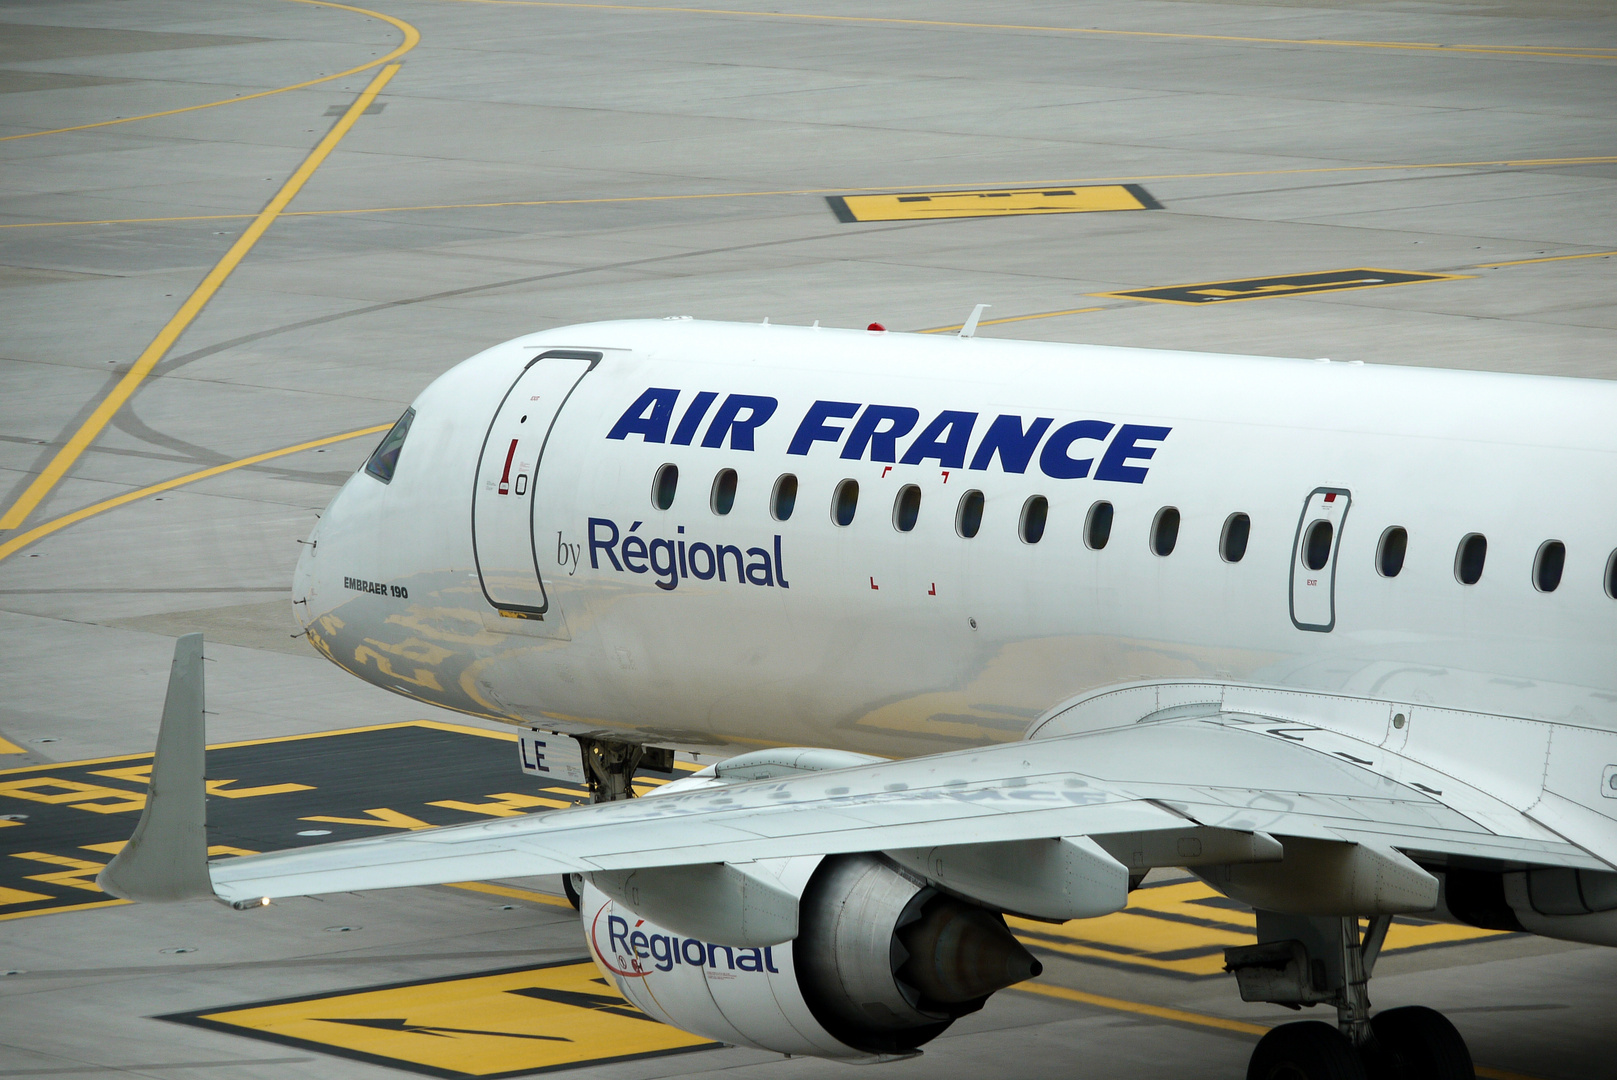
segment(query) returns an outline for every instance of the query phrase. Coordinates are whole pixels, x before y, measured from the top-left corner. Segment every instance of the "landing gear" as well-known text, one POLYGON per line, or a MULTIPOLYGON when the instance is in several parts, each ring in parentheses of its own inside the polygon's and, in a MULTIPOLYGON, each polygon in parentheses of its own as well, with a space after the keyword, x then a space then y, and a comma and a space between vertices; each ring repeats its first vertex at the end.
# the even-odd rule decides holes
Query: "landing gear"
POLYGON ((1260 910, 1257 914, 1259 945, 1226 950, 1226 969, 1236 975, 1244 1000, 1281 1004, 1293 1008, 1326 1004, 1336 1006, 1337 1025, 1308 1021, 1280 1025, 1262 1038, 1250 1061, 1247 1080, 1476 1080, 1473 1064, 1461 1035, 1440 1013, 1425 1007, 1404 1007, 1371 1016, 1367 984, 1390 924, 1390 915, 1371 918, 1362 933, 1358 917, 1328 918, 1282 915, 1260 910))
POLYGON ((1331 1025, 1318 1021, 1302 1021, 1282 1025, 1273 1029, 1261 1039, 1249 1062, 1246 1080, 1367 1080, 1369 1075, 1363 1060, 1348 1038, 1331 1025))
POLYGON ((574 736, 580 746, 586 772, 586 782, 592 803, 623 800, 635 797, 632 781, 636 772, 642 765, 661 771, 670 771, 673 767, 674 758, 672 749, 645 746, 641 744, 574 736))

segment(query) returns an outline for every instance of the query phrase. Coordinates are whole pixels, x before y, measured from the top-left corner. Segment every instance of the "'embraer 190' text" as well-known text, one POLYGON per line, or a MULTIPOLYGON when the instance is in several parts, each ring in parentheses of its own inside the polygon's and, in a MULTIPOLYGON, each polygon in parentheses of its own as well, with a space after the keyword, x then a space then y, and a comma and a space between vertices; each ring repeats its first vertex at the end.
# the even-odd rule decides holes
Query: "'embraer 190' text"
POLYGON ((755 546, 743 549, 738 545, 684 539, 685 527, 679 525, 677 538, 650 538, 639 533, 644 521, 634 521, 625 533, 612 519, 592 517, 588 519, 588 544, 591 569, 601 569, 604 561, 613 571, 656 575, 656 587, 672 592, 686 578, 770 587, 790 588, 784 573, 781 535, 774 535, 771 548, 755 546))
MULTIPOLYGON (((1149 468, 1139 463, 1151 459, 1172 430, 1168 427, 1083 419, 1057 424, 1054 418, 1000 414, 982 424, 978 412, 942 410, 910 438, 921 422, 922 412, 909 406, 818 400, 808 407, 786 447, 789 455, 807 455, 822 443, 839 448, 841 458, 920 466, 933 461, 942 469, 988 470, 997 463, 1003 472, 1022 474, 1034 463, 1050 478, 1143 483, 1149 468)), ((648 443, 691 445, 699 438, 702 447, 754 451, 756 432, 773 418, 780 404, 775 397, 736 393, 698 392, 680 409, 680 389, 651 387, 630 404, 607 434, 608 439, 625 440, 635 434, 648 443)))

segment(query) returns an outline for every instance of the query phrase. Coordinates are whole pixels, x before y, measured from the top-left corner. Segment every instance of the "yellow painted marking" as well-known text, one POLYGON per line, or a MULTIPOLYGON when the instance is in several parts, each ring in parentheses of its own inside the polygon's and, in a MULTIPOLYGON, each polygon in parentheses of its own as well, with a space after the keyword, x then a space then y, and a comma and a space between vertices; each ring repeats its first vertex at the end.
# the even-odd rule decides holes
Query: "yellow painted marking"
POLYGON ((1024 982, 1011 988, 1019 991, 1192 1025, 1261 1036, 1270 1030, 1267 1026, 1095 994, 1044 983, 1024 982))
POLYGON ((0 784, 0 797, 8 797, 49 804, 67 804, 79 809, 106 814, 143 809, 146 799, 146 794, 45 776, 37 776, 28 779, 12 781, 0 784))
POLYGON ((1330 271, 1314 271, 1292 274, 1131 289, 1091 294, 1105 298, 1196 306, 1217 303, 1240 302, 1263 298, 1309 295, 1328 292, 1355 291, 1417 283, 1471 279, 1475 275, 1390 270, 1370 267, 1362 267, 1330 271))
MULTIPOLYGON (((517 740, 517 735, 435 720, 413 720, 361 727, 213 744, 208 745, 209 750, 282 743, 366 732, 370 732, 412 727, 421 727, 512 742, 517 740)), ((62 768, 140 760, 149 762, 152 756, 151 752, 60 763, 43 767, 62 768)), ((0 776, 37 771, 43 766, 25 766, 0 771, 0 776)), ((369 431, 384 430, 392 425, 382 425, 369 431)))
POLYGON ((44 874, 26 875, 26 879, 51 884, 58 884, 98 893, 102 891, 93 879, 107 864, 34 851, 13 853, 13 857, 51 865, 64 866, 66 870, 44 874))
POLYGON ((51 896, 8 887, 0 886, 0 906, 9 906, 24 903, 29 903, 53 899, 51 896))
POLYGON ((228 787, 240 781, 232 779, 205 780, 206 794, 232 799, 251 798, 298 791, 316 790, 314 786, 295 783, 287 783, 235 789, 228 787))
MULTIPOLYGON (((1221 975, 1224 967, 1223 948, 1253 944, 1255 940, 1255 917, 1251 912, 1207 903, 1223 901, 1219 894, 1204 883, 1192 880, 1133 891, 1126 909, 1110 915, 1057 925, 1010 917, 1007 922, 1025 944, 1080 958, 1199 977, 1221 975)), ((1444 923, 1415 924, 1397 919, 1389 931, 1383 952, 1473 941, 1495 936, 1498 932, 1444 923)))
POLYGON ((591 963, 569 963, 546 968, 494 973, 324 996, 305 1000, 192 1014, 198 1023, 244 1035, 257 1034, 378 1064, 405 1064, 456 1076, 504 1075, 702 1048, 718 1045, 647 1018, 627 1004, 591 963))
POLYGON ((1617 256, 1617 251, 1602 251, 1592 253, 1574 254, 1480 264, 1475 264, 1474 268, 1493 268, 1549 262, 1617 256))
POLYGON ((5 921, 43 915, 59 914, 98 908, 123 905, 131 903, 131 901, 120 899, 105 900, 71 905, 58 906, 31 911, 4 913, 0 913, 0 921, 5 921))
POLYGON ((1157 206, 1138 190, 1125 185, 1053 187, 852 195, 831 198, 839 220, 854 222, 964 218, 1141 210, 1157 206))
POLYGON ((20 526, 134 393, 282 211, 351 128, 364 111, 401 67, 394 63, 384 67, 211 270, 115 386, 0 520, 0 529, 14 529, 20 526))
POLYGON ((558 907, 573 910, 570 902, 564 898, 527 890, 484 882, 447 883, 448 887, 558 907))
MULTIPOLYGON (((1034 320, 1101 311, 1107 309, 1100 307, 1079 308, 992 319, 979 321, 978 327, 1034 320)), ((924 329, 916 332, 930 334, 956 332, 963 328, 963 324, 951 324, 951 325, 924 329)))
POLYGON ((384 56, 368 63, 333 74, 269 90, 207 103, 135 116, 22 134, 0 137, 1 142, 117 125, 217 107, 275 95, 341 79, 390 62, 410 51, 419 43, 420 35, 414 27, 404 21, 379 12, 324 0, 290 0, 296 2, 349 11, 387 22, 400 30, 404 36, 403 43, 384 56))
POLYGON ((475 803, 452 800, 434 801, 426 805, 497 817, 523 816, 535 807, 556 808, 568 808, 578 804, 575 802, 509 792, 488 795, 489 802, 475 803))
POLYGON ((695 15, 822 22, 1051 33, 1076 35, 1299 46, 1420 51, 1489 56, 1528 56, 1581 59, 1617 59, 1617 50, 1600 47, 1564 46, 1477 46, 1416 42, 1390 42, 1341 39, 1292 39, 1179 32, 1116 30, 1054 25, 976 22, 890 17, 816 14, 747 10, 568 2, 560 0, 458 0, 463 2, 510 6, 695 15))
MULTIPOLYGON (((755 191, 533 200, 497 201, 449 204, 427 204, 283 212, 281 218, 413 212, 424 211, 682 201, 816 195, 840 195, 908 190, 910 186, 870 186, 858 187, 781 189, 755 191)), ((1079 178, 1034 185, 1025 180, 998 186, 1055 188, 1071 186, 1170 180, 1184 180, 1385 171, 1410 171, 1489 167, 1529 168, 1581 164, 1604 164, 1617 162, 1617 156, 1533 159, 1503 159, 1476 161, 1205 172, 1079 178)), ((229 214, 28 222, 0 224, 0 230, 8 229, 160 223, 250 219, 254 214, 229 214)))
MULTIPOLYGON (((151 496, 232 471, 296 453, 388 430, 392 424, 381 424, 253 455, 239 460, 204 469, 100 501, 47 522, 0 544, 0 561, 29 545, 72 525, 105 512, 151 496)), ((137 754, 102 761, 129 760, 137 754)))
POLYGON ((21 754, 27 753, 26 749, 0 736, 0 755, 21 754))
POLYGON ((388 808, 364 809, 367 818, 355 818, 332 816, 315 816, 303 817, 298 820, 306 821, 416 830, 433 828, 433 826, 416 818, 388 808))

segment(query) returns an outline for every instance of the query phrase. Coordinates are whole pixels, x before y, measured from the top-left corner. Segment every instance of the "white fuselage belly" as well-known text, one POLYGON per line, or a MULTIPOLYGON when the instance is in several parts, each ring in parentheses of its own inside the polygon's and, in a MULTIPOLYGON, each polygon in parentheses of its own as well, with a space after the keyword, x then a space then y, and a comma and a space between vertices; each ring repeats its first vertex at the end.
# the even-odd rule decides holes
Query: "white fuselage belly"
MULTIPOLYGON (((294 588, 312 640, 338 664, 380 685, 436 704, 523 724, 698 748, 809 744, 898 756, 1018 739, 1054 705, 1091 689, 1144 680, 1191 679, 1289 686, 1617 729, 1617 674, 1610 657, 1617 606, 1605 588, 1616 536, 1617 388, 1601 382, 1123 349, 676 321, 576 326, 512 341, 465 362, 425 391, 390 485, 356 473, 322 521, 294 588), (471 541, 472 493, 495 412, 532 356, 554 348, 603 352, 561 406, 531 479, 532 544, 548 607, 543 618, 502 618, 490 603, 471 541), (1317 489, 1341 490, 1346 507, 1322 584, 1334 621, 1328 632, 1295 625, 1295 548, 1305 504, 1317 489), (1074 442, 1052 470, 1088 476, 1051 476, 1036 448, 1024 472, 1006 471, 1003 453, 972 469, 984 433, 999 415, 1049 420, 1041 439, 1076 421, 1099 421, 1107 436, 1074 442), (746 449, 701 444, 729 394, 778 403, 746 449), (947 411, 976 414, 960 468, 943 452, 910 465, 901 460, 927 426, 947 411), (879 437, 856 458, 841 456, 865 406, 912 408, 919 420, 885 452, 879 437), (803 453, 788 452, 817 400, 861 406, 803 453), (662 442, 653 405, 637 431, 607 436, 651 388, 678 391, 662 442), (1111 480, 1094 475, 1124 425, 1169 431, 1113 465, 1111 480), (1549 539, 1566 544, 1560 588, 1541 593, 1531 581, 1536 551, 1549 539), (1408 530, 1408 559, 1395 579, 1376 572, 1377 543, 1390 526, 1408 530), (1476 585, 1456 580, 1456 549, 1469 533, 1487 537, 1486 565, 1476 585), (1251 542, 1239 563, 1220 558, 1220 529, 1234 512, 1251 516, 1251 542), (1151 551, 1151 526, 1161 507, 1177 507, 1183 520, 1171 555, 1151 551), (958 501, 970 489, 985 495, 980 533, 966 540, 955 530, 958 501), (1019 538, 1019 516, 1032 495, 1048 499, 1047 528, 1035 545, 1019 538), (1085 515, 1102 499, 1116 508, 1107 546, 1085 546, 1085 515), (832 493, 845 478, 859 482, 857 513, 845 528, 832 521, 832 493), (795 510, 786 522, 771 516, 771 490, 784 473, 798 477, 795 510), (715 514, 709 490, 720 469, 738 473, 733 510, 715 514), (895 528, 895 498, 910 483, 922 493, 914 530, 895 528), (671 508, 653 506, 653 477, 670 462, 680 473, 671 508), (714 394, 686 446, 674 439, 691 402, 714 394), (721 582, 696 546, 732 545, 721 582)), ((507 464, 532 468, 537 455, 518 443, 507 464)))

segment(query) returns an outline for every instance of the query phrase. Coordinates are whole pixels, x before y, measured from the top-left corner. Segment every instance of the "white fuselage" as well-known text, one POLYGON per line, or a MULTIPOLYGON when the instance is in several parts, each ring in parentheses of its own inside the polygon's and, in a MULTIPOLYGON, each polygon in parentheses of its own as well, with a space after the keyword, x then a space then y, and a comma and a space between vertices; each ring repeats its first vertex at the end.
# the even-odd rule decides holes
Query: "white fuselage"
POLYGON ((381 686, 435 704, 527 726, 721 752, 767 745, 813 745, 898 756, 1019 739, 1057 704, 1102 686, 1184 678, 1292 687, 1617 729, 1617 602, 1608 593, 1617 534, 1617 386, 1593 381, 1041 343, 671 320, 570 326, 501 344, 452 369, 422 393, 390 483, 356 472, 325 514, 297 574, 293 599, 314 643, 337 664, 381 686), (1546 541, 1565 544, 1564 572, 1554 592, 1535 586, 1534 563, 1546 541), (1379 546, 1391 527, 1407 530, 1407 556, 1395 578, 1378 573, 1379 546), (1458 552, 1470 533, 1487 538, 1482 575, 1473 585, 1459 581, 1458 552), (1220 555, 1227 520, 1248 514, 1251 539, 1238 563, 1220 555), (982 444, 1002 416, 1030 443, 1022 472, 1013 438, 986 456, 982 444), (1332 523, 1321 571, 1309 570, 1306 533, 1316 519, 1332 523), (1088 515, 1098 501, 1114 507, 1106 546, 1086 545, 1088 515), (983 493, 980 531, 963 538, 956 514, 967 491, 983 493), (1172 553, 1156 554, 1154 524, 1165 507, 1181 515, 1172 553), (1032 496, 1048 500, 1043 537, 1026 543, 1021 520, 1032 496), (784 522, 771 513, 778 477, 796 476, 795 508, 784 522), (845 479, 860 487, 852 523, 835 522, 834 494, 845 479), (542 377, 532 358, 556 350, 600 354, 599 363, 565 359, 542 377), (654 480, 665 464, 679 468, 672 504, 659 510, 654 480), (715 512, 714 478, 735 469, 733 508, 715 512), (906 484, 920 488, 912 530, 896 505, 906 484))

